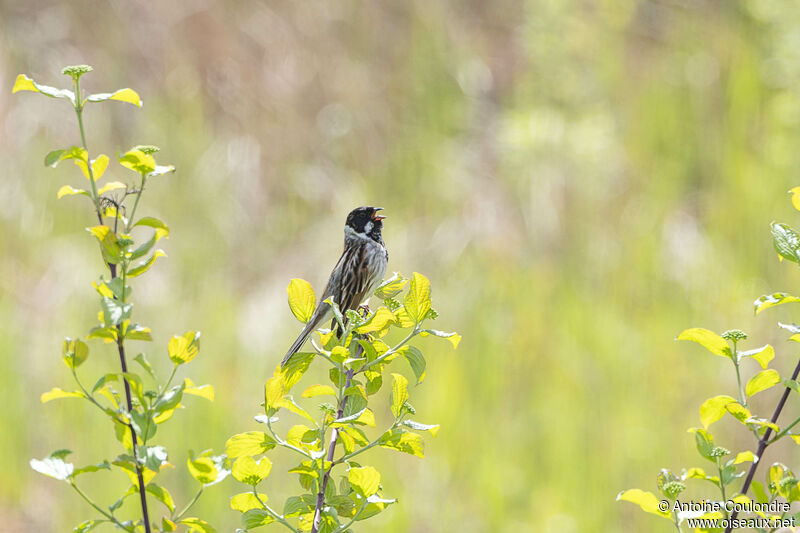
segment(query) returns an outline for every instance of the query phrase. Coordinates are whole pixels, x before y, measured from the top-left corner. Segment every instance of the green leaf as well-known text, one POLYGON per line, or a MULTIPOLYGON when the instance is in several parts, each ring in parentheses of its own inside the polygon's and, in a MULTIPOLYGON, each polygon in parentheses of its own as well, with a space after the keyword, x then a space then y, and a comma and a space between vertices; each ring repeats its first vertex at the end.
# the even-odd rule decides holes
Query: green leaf
POLYGON ((745 451, 738 453, 735 459, 733 464, 740 464, 746 462, 756 462, 758 459, 756 455, 751 451, 745 451))
POLYGON ((414 430, 419 431, 429 431, 432 436, 436 437, 440 428, 440 425, 423 424, 409 419, 406 419, 401 422, 402 425, 414 430))
POLYGON ((727 411, 726 406, 730 403, 735 402, 735 399, 726 395, 720 395, 708 399, 700 406, 700 416, 703 427, 707 429, 710 425, 723 417, 727 411))
POLYGON ((104 321, 105 325, 117 325, 125 320, 129 319, 132 310, 133 304, 129 303, 123 303, 119 300, 105 297, 101 301, 101 306, 103 313, 104 321))
POLYGON ((396 428, 386 432, 379 438, 379 446, 407 453, 421 458, 424 457, 424 445, 422 437, 418 434, 400 428, 396 428))
POLYGON ((65 196, 74 195, 83 195, 89 197, 91 197, 87 191, 80 189, 76 189, 68 185, 64 185, 58 190, 57 195, 57 199, 61 199, 65 196))
POLYGON ((787 303, 800 302, 800 297, 793 296, 782 292, 778 292, 767 295, 764 295, 755 300, 754 304, 755 312, 756 314, 768 308, 787 303))
POLYGON ((136 277, 148 271, 158 257, 166 257, 167 254, 160 249, 157 249, 154 253, 148 260, 135 267, 127 272, 127 277, 136 277))
POLYGON ((142 326, 138 324, 131 324, 125 331, 125 339, 129 340, 152 341, 151 329, 148 327, 142 326))
POLYGON ((190 456, 187 460, 187 467, 193 478, 202 484, 205 485, 212 483, 216 480, 219 475, 219 472, 213 460, 209 457, 202 456, 194 458, 190 456))
POLYGON ((171 512, 175 509, 174 503, 171 495, 167 489, 160 486, 153 482, 152 482, 146 486, 146 491, 155 497, 159 501, 165 505, 171 512))
POLYGON ((169 236, 169 230, 167 225, 162 221, 154 217, 143 217, 137 221, 133 225, 133 227, 140 226, 145 226, 154 228, 156 231, 156 241, 169 236))
POLYGON ((112 93, 101 93, 89 95, 85 99, 86 102, 100 102, 108 100, 115 100, 130 103, 139 107, 142 107, 142 101, 137 92, 129 88, 123 88, 125 89, 120 89, 112 93))
POLYGON ((408 380, 401 374, 393 373, 393 380, 391 398, 391 411, 397 419, 403 411, 403 407, 409 396, 407 388, 408 384, 408 380))
POLYGON ((276 441, 270 436, 264 432, 256 431, 236 434, 226 441, 226 455, 231 458, 236 458, 244 456, 251 456, 260 454, 270 450, 276 446, 276 441))
POLYGON ((88 346, 82 341, 78 339, 73 339, 67 338, 63 341, 62 348, 62 359, 68 368, 76 368, 79 366, 88 358, 89 352, 88 346))
POLYGON ((775 385, 781 382, 780 374, 774 369, 769 369, 767 370, 762 370, 752 377, 747 383, 745 391, 748 397, 770 388, 775 385))
POLYGON ((242 516, 242 523, 247 531, 270 523, 274 521, 273 517, 266 511, 262 509, 252 509, 245 512, 242 516))
POLYGON ((445 332, 437 330, 425 329, 420 332, 420 335, 424 337, 430 334, 441 338, 445 338, 450 341, 454 349, 456 349, 462 337, 458 333, 454 332, 445 332))
POLYGON ((362 334, 380 331, 388 327, 388 326, 396 321, 394 314, 388 309, 384 307, 380 307, 372 314, 369 317, 365 323, 355 328, 356 333, 362 334))
POLYGON ((106 460, 101 463, 94 465, 89 465, 79 468, 75 469, 73 473, 73 477, 86 473, 96 472, 100 470, 110 470, 112 465, 106 460))
POLYGON ((404 300, 404 307, 410 318, 416 323, 418 323, 423 320, 431 307, 431 292, 429 280, 421 274, 414 272, 411 277, 409 289, 404 300))
POLYGON ((74 466, 70 463, 66 463, 63 458, 52 455, 41 460, 33 459, 30 460, 30 465, 32 469, 40 473, 56 479, 64 481, 70 478, 73 474, 74 466))
POLYGON ((758 362, 761 367, 767 369, 768 363, 775 357, 774 348, 768 344, 758 348, 751 350, 738 352, 740 357, 751 357, 758 362))
POLYGON ((37 92, 53 98, 61 98, 70 100, 74 105, 75 101, 74 94, 72 91, 65 89, 58 89, 47 85, 39 84, 24 74, 19 74, 16 79, 12 91, 14 93, 21 91, 28 91, 37 92))
POLYGON ((770 226, 773 237, 773 244, 775 249, 781 257, 796 263, 800 262, 800 256, 797 254, 800 247, 800 237, 792 228, 785 224, 779 223, 774 223, 770 226))
POLYGON ((200 332, 190 331, 181 336, 173 336, 168 343, 168 354, 171 361, 176 364, 181 364, 188 363, 196 357, 199 351, 200 332))
POLYGON ((364 466, 362 467, 351 467, 348 472, 348 480, 351 486, 358 494, 364 497, 369 497, 376 493, 380 487, 381 474, 376 469, 370 466, 364 466))
POLYGON ((107 521, 105 520, 89 520, 83 522, 77 526, 71 531, 74 533, 87 533, 99 525, 107 521))
POLYGON ((285 393, 285 383, 286 385, 285 377, 283 373, 275 374, 267 380, 265 384, 265 407, 267 410, 276 408, 278 403, 283 397, 285 393))
POLYGON ((116 264, 120 262, 122 252, 116 235, 111 231, 109 227, 101 225, 88 228, 87 229, 98 241, 100 245, 102 254, 105 261, 112 264, 116 264))
POLYGON ((732 402, 725 405, 725 409, 740 422, 746 425, 752 416, 751 412, 746 408, 737 402, 732 402))
POLYGON ((701 328, 691 328, 684 331, 678 335, 677 340, 689 340, 699 343, 713 354, 732 359, 732 353, 726 341, 720 336, 707 329, 701 328))
POLYGON ((166 465, 168 457, 167 449, 162 446, 140 446, 137 447, 138 456, 139 460, 144 462, 144 466, 154 472, 159 472, 162 466, 166 465))
POLYGON ((692 428, 693 429, 688 430, 695 433, 696 444, 699 454, 708 460, 714 461, 712 453, 715 447, 714 444, 713 436, 703 429, 692 428))
POLYGON ((68 392, 56 387, 49 391, 41 394, 40 399, 41 403, 45 403, 56 399, 71 398, 83 398, 85 397, 83 393, 79 391, 68 392))
POLYGON ((185 518, 180 521, 181 524, 188 526, 186 533, 216 533, 216 530, 207 522, 198 518, 194 517, 188 517, 190 518, 185 518))
POLYGON ((658 506, 659 505, 659 501, 653 493, 640 490, 641 489, 630 489, 620 492, 617 496, 617 501, 627 501, 638 505, 643 511, 670 519, 671 517, 670 512, 666 511, 661 511, 658 506))
POLYGON ((426 361, 421 351, 413 346, 409 345, 407 349, 403 353, 403 355, 409 363, 414 374, 417 380, 416 384, 420 383, 424 380, 426 373, 426 361))
POLYGON ((272 465, 271 461, 266 457, 262 457, 257 463, 251 456, 243 456, 236 459, 233 465, 232 472, 233 477, 244 484, 255 486, 264 479, 269 476, 272 465))
POLYGON ((241 493, 234 496, 230 500, 230 508, 244 513, 252 509, 262 509, 264 508, 261 502, 266 502, 268 499, 266 495, 259 493, 258 498, 251 492, 244 493, 241 493))
POLYGON ((145 153, 140 150, 132 150, 127 152, 118 158, 120 165, 141 174, 147 174, 154 171, 156 166, 155 159, 150 155, 145 153))
POLYGON ((214 389, 212 385, 208 384, 200 386, 196 386, 192 380, 187 377, 184 381, 185 385, 184 394, 188 394, 206 399, 212 402, 214 401, 214 389))
POLYGON ((296 318, 303 323, 308 323, 315 309, 316 297, 312 287, 306 280, 296 278, 291 280, 287 287, 288 301, 291 311, 296 318))
POLYGON ((283 515, 286 517, 296 516, 302 513, 313 511, 316 499, 314 495, 309 494, 305 494, 301 496, 293 496, 288 498, 285 503, 283 511, 283 515))
POLYGON ((402 277, 401 273, 395 272, 391 277, 383 281, 376 289, 374 293, 377 297, 383 300, 394 297, 403 290, 408 281, 407 279, 402 277))
POLYGON ((308 369, 316 354, 307 352, 299 352, 294 354, 282 369, 279 370, 282 377, 283 394, 289 391, 302 377, 308 369))
POLYGON ((327 385, 323 385, 317 384, 309 387, 302 393, 302 397, 306 398, 310 398, 322 395, 327 395, 336 396, 336 393, 332 387, 327 385))

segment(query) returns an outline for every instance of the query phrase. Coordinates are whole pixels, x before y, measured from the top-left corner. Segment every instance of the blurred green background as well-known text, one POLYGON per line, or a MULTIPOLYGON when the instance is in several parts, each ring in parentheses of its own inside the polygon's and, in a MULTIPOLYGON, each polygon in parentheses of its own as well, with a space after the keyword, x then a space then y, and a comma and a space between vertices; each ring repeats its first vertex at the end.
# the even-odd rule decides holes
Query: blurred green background
MULTIPOLYGON (((363 457, 383 471, 385 492, 401 502, 356 530, 363 532, 671 531, 671 524, 614 499, 619 490, 636 487, 654 491, 657 469, 702 465, 687 428, 699 425, 698 406, 706 397, 735 391, 735 378, 723 361, 673 337, 686 327, 741 328, 752 335, 745 348, 776 342, 776 368, 788 372, 798 354, 774 323, 793 320, 790 306, 753 316, 752 301, 765 292, 798 289, 797 267, 776 261, 767 226, 772 219, 798 224, 785 190, 800 183, 800 3, 773 0, 523 1, 294 2, 290 1, 66 2, 0 0, 0 473, 0 522, 2 531, 66 531, 92 513, 67 486, 30 471, 27 460, 66 446, 80 465, 119 453, 109 424, 78 402, 38 403, 41 391, 72 385, 60 357, 60 341, 92 326, 97 302, 90 282, 101 273, 93 240, 82 229, 92 223, 88 205, 77 199, 55 200, 57 188, 84 180, 71 164, 48 170, 41 164, 46 151, 78 142, 70 106, 32 93, 9 94, 16 74, 25 72, 44 84, 68 86, 60 67, 85 62, 96 68, 82 83, 91 93, 132 86, 145 100, 143 109, 112 102, 87 109, 88 147, 111 154, 142 142, 160 145, 159 163, 175 163, 178 173, 152 182, 139 213, 161 216, 172 229, 165 259, 135 284, 136 315, 157 333, 149 357, 166 369, 165 342, 173 334, 202 329, 202 353, 186 370, 197 383, 213 383, 218 397, 212 405, 197 398, 160 430, 156 440, 170 448, 175 469, 163 475, 176 498, 185 503, 194 485, 184 469, 187 448, 221 450, 228 435, 254 429, 263 383, 300 329, 285 304, 288 279, 302 276, 320 291, 341 249, 343 218, 357 204, 384 205, 391 271, 426 273, 432 282, 439 329, 460 331, 464 340, 454 353, 444 341, 424 340, 429 377, 411 393, 421 421, 442 424, 438 439, 428 439, 425 460, 378 449, 363 457)), ((230 479, 204 494, 196 513, 226 532, 239 525, 227 499, 240 489, 230 479)), ((287 458, 277 453, 267 492, 278 506, 297 486, 287 458)), ((727 421, 713 427, 718 442, 730 449, 753 449, 751 437, 727 421)), ((103 500, 125 484, 118 474, 100 474, 88 490, 103 500)), ((97 348, 84 371, 90 376, 117 368, 113 355, 97 348)), ((756 411, 771 412, 777 391, 757 396, 756 411)), ((798 453, 787 447, 781 457, 791 464, 798 453)), ((129 178, 118 166, 106 179, 129 178)))

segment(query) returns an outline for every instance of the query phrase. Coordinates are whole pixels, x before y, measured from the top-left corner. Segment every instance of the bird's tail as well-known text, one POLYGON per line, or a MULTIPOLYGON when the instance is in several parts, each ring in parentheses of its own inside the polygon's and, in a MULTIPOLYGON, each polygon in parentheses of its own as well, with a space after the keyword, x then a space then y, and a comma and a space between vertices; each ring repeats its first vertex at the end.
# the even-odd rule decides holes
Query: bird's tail
POLYGON ((330 310, 330 306, 322 302, 302 331, 299 336, 288 350, 281 363, 281 368, 283 368, 294 354, 299 351, 306 340, 317 327, 326 317, 330 310))

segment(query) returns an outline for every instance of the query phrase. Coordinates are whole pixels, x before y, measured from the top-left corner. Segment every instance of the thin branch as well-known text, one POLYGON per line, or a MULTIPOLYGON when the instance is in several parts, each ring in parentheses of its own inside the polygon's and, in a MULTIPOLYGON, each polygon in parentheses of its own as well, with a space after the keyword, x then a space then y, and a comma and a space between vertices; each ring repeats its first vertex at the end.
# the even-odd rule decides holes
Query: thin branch
MULTIPOLYGON (((756 454, 757 458, 751 465, 741 490, 741 494, 745 495, 749 489, 758 466, 762 461, 764 452, 770 443, 771 427, 767 427, 763 436, 760 440, 756 454)), ((770 420, 772 424, 776 423, 792 390, 791 388, 786 387, 780 400, 770 420)), ((800 373, 800 359, 797 364, 792 375, 791 379, 795 381, 800 373)), ((731 516, 731 523, 736 519, 738 512, 734 511, 731 516)), ((730 533, 733 529, 730 524, 725 528, 725 533, 730 533)))
MULTIPOLYGON (((338 438, 339 428, 333 428, 327 455, 327 459, 331 464, 324 474, 317 497, 311 533, 317 533, 319 529, 321 517, 322 509, 324 505, 325 493, 333 465, 333 459, 338 438)), ((342 418, 347 399, 345 394, 341 399, 337 413, 337 419, 342 418)), ((348 369, 346 375, 346 381, 344 387, 345 392, 350 387, 354 373, 354 369, 348 369)))

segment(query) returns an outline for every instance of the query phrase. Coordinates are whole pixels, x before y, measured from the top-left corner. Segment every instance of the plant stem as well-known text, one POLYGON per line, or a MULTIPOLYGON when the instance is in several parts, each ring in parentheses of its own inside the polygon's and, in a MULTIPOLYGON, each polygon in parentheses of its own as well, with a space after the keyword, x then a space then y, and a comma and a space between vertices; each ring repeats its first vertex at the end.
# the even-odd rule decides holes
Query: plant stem
POLYGON ((277 521, 281 523, 285 526, 292 531, 296 533, 295 528, 280 515, 263 502, 259 496, 256 490, 256 486, 253 486, 253 494, 257 501, 261 504, 264 509, 268 513, 277 521))
POLYGON ((82 116, 83 108, 81 101, 81 95, 79 77, 74 80, 75 96, 75 102, 74 107, 77 117, 82 146, 87 154, 87 170, 91 188, 92 198, 100 226, 103 224, 103 218, 91 163, 88 157, 88 150, 82 116))
POLYGON ((205 487, 203 485, 194 497, 175 517, 173 521, 179 521, 188 510, 196 503, 203 492, 205 487))
MULTIPOLYGON (((750 467, 748 473, 741 490, 741 494, 746 495, 752 482, 757 466, 763 461, 763 454, 770 442, 769 438, 773 428, 767 427, 763 436, 759 441, 758 449, 756 453, 757 461, 753 462, 750 467)), ((771 423, 775 424, 790 394, 792 389, 786 387, 782 396, 771 418, 771 423)), ((797 364, 792 375, 791 379, 795 381, 800 373, 800 359, 797 364)), ((738 514, 735 510, 731 516, 731 520, 735 520, 738 514)), ((725 533, 729 533, 733 530, 730 525, 725 529, 725 533)))
MULTIPOLYGON (((317 533, 319 529, 321 517, 322 509, 324 505, 325 493, 333 465, 333 458, 338 437, 339 428, 333 428, 327 455, 327 461, 332 463, 325 472, 323 476, 317 498, 311 533, 317 533)), ((337 419, 342 418, 347 399, 346 395, 341 397, 337 413, 337 419)), ((346 381, 344 387, 345 392, 350 387, 354 373, 354 369, 348 369, 346 375, 346 381)))
POLYGON ((131 231, 132 225, 134 220, 134 216, 141 196, 145 186, 146 180, 146 174, 141 172, 141 179, 139 191, 137 192, 130 216, 128 217, 128 221, 126 225, 125 232, 128 233, 131 231))
MULTIPOLYGON (((723 472, 721 464, 719 457, 716 457, 716 462, 718 470, 719 480, 719 486, 721 493, 722 501, 723 503, 727 501, 725 486, 723 479, 723 472)), ((722 513, 725 518, 729 517, 727 510, 723 506, 722 513)))
POLYGON ((111 514, 107 512, 101 508, 78 487, 74 482, 70 480, 70 484, 73 488, 86 502, 110 521, 120 528, 130 532, 130 528, 125 527, 118 519, 111 514))
MULTIPOLYGON (((82 116, 83 109, 79 79, 75 78, 75 102, 74 107, 77 117, 82 146, 87 154, 86 164, 90 182, 93 200, 99 224, 103 226, 103 218, 91 163, 88 157, 88 150, 82 116)), ((136 463, 136 467, 145 533, 151 533, 147 503, 142 468, 138 459, 137 447, 138 441, 136 433, 130 421, 128 425, 131 434, 133 455, 136 463)), ((117 345, 121 368, 123 373, 128 372, 121 324, 117 324, 117 345)), ((123 376, 129 420, 133 410, 130 386, 128 380, 123 376)), ((112 279, 117 277, 117 265, 110 263, 108 265, 112 279)), ((123 268, 123 297, 124 293, 125 272, 123 268)))

